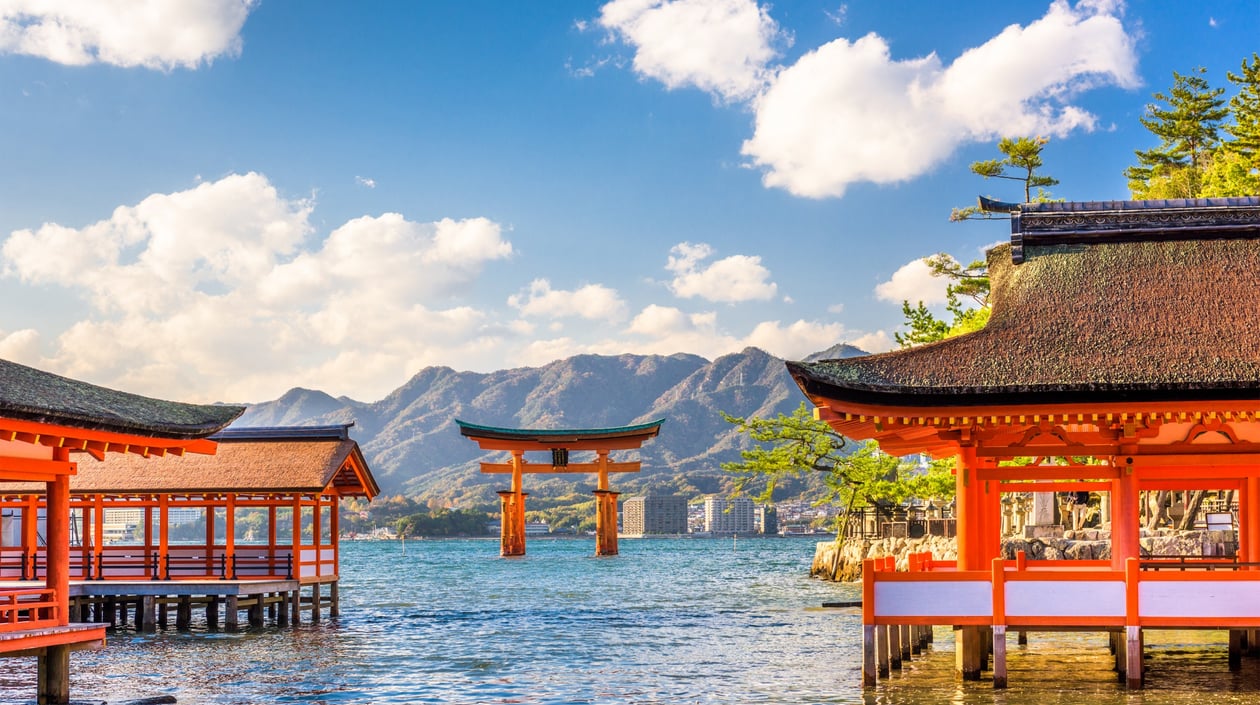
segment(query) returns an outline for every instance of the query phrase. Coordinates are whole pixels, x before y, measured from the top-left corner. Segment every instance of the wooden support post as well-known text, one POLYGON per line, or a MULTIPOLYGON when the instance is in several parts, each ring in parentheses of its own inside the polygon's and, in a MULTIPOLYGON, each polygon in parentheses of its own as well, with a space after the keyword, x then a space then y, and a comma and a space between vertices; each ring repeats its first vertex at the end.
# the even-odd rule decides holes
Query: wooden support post
POLYGON ((137 612, 137 616, 136 621, 138 629, 143 632, 152 632, 156 631, 156 621, 157 613, 156 597, 151 595, 146 595, 141 598, 140 608, 137 612))
POLYGON ((1144 680, 1144 667, 1143 638, 1141 626, 1127 626, 1126 631, 1126 684, 1129 689, 1142 689, 1144 680))
POLYGON ((211 629, 217 629, 219 626, 219 608, 220 600, 218 596, 210 596, 206 604, 206 615, 207 627, 211 629))
POLYGON ((961 676, 963 680, 980 680, 982 671, 982 656, 983 648, 980 627, 963 626, 965 627, 955 627, 955 660, 956 670, 961 676))
POLYGON ((1230 629, 1228 632, 1228 666, 1230 671, 1237 671, 1241 669, 1242 654, 1244 637, 1244 630, 1240 629, 1230 629))
POLYGON ((116 605, 113 596, 103 596, 104 608, 104 622, 112 625, 116 625, 116 605))
POLYGON ((264 626, 263 608, 264 604, 264 594, 253 595, 254 602, 249 606, 248 613, 248 622, 251 627, 260 627, 264 626))
POLYGON ((875 625, 876 639, 877 669, 879 678, 887 678, 890 674, 890 652, 889 635, 890 627, 887 625, 875 625))
POLYGON ((169 615, 169 603, 161 600, 157 606, 157 624, 159 628, 163 630, 167 629, 169 623, 168 619, 169 615))
POLYGON ((901 628, 897 625, 889 625, 888 631, 890 668, 897 670, 902 669, 902 661, 901 656, 902 652, 901 645, 901 628))
POLYGON ((237 631, 239 627, 239 613, 238 596, 234 595, 227 595, 225 599, 225 629, 228 631, 237 631))
POLYGON ((176 612, 176 628, 179 630, 187 630, 191 628, 191 596, 180 596, 176 612))
POLYGON ((118 599, 116 604, 117 626, 122 627, 127 626, 128 620, 128 602, 124 599, 118 599))
POLYGON ((340 616, 339 605, 339 581, 335 581, 330 584, 330 595, 329 618, 336 618, 340 616))
POLYGON ((923 637, 923 627, 920 625, 911 625, 911 635, 909 640, 911 643, 911 650, 913 655, 921 655, 924 644, 923 637))
POLYGON ((70 702, 69 693, 69 645, 48 646, 38 658, 37 674, 37 701, 40 705, 49 704, 63 705, 70 702))
POLYGON ((302 623, 301 614, 301 590, 298 586, 290 594, 290 615, 293 626, 297 626, 302 623))
POLYGON ((877 625, 863 625, 863 647, 862 680, 863 687, 873 687, 877 685, 877 660, 876 656, 877 650, 876 635, 877 625))
POLYGON ((279 601, 277 607, 277 611, 275 619, 277 626, 284 627, 289 625, 289 592, 281 592, 276 594, 279 601))
POLYGON ((1123 631, 1110 632, 1112 641, 1115 664, 1115 669, 1120 682, 1125 682, 1126 678, 1127 661, 1126 648, 1126 637, 1123 631))
POLYGON ((321 587, 320 583, 312 583, 311 588, 312 595, 311 602, 311 621, 314 625, 320 622, 321 594, 321 587))
POLYGON ((903 662, 908 662, 912 660, 912 646, 911 625, 901 625, 900 631, 901 658, 903 662))
POLYGON ((1007 687, 1006 640, 1006 625, 994 625, 992 629, 993 675, 993 685, 995 689, 1003 689, 1007 687))
POLYGON ((1027 632, 1023 630, 1018 631, 1017 644, 1021 646, 1026 646, 1028 643, 1028 639, 1027 632))
POLYGON ((278 594, 273 598, 271 593, 267 593, 267 619, 274 623, 277 621, 277 601, 279 598, 278 594))

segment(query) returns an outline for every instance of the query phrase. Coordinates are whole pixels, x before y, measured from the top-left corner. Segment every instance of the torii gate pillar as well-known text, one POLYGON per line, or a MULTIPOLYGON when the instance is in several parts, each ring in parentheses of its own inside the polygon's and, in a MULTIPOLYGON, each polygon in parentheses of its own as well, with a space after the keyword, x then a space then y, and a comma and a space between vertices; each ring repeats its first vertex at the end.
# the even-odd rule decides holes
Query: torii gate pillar
POLYGON ((510 490, 497 492, 501 499, 501 557, 524 556, 526 552, 525 531, 525 499, 528 495, 522 489, 522 481, 524 460, 522 451, 512 451, 512 478, 510 490))

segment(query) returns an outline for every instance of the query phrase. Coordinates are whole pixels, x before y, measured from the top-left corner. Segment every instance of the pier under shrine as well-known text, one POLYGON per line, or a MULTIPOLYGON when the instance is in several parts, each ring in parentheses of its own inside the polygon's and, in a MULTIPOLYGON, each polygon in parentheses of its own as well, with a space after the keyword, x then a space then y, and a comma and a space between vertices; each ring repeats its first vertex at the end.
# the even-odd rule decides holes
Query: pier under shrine
POLYGON ((481 473, 511 475, 510 489, 498 492, 501 499, 501 556, 525 556, 525 500, 528 495, 523 489, 523 476, 527 474, 556 473, 587 473, 596 475, 596 555, 609 556, 618 554, 617 531, 617 498, 620 493, 610 490, 609 477, 611 473, 639 472, 640 461, 611 461, 611 451, 639 449, 643 443, 659 434, 663 419, 637 425, 599 429, 510 429, 478 425, 456 420, 462 435, 477 443, 482 450, 510 452, 509 462, 480 462, 481 473), (594 453, 593 462, 569 462, 572 451, 594 453), (550 462, 531 463, 523 456, 527 452, 546 452, 550 462))
POLYGON ((863 684, 871 687, 919 643, 928 625, 954 626, 957 670, 967 680, 991 671, 994 687, 1007 686, 1006 649, 1008 631, 1097 631, 1106 634, 1118 675, 1132 688, 1142 688, 1146 629, 1208 629, 1226 632, 1230 668, 1238 668, 1245 643, 1254 649, 1260 637, 1260 303, 1260 197, 1163 201, 1021 204, 1012 214, 1011 241, 988 252, 992 318, 981 331, 909 349, 857 358, 788 363, 789 372, 825 422, 850 439, 875 439, 887 453, 956 457, 957 561, 917 555, 899 565, 888 559, 868 560, 863 575, 863 684), (1001 501, 1005 492, 1100 492, 1110 499, 1110 560, 1036 561, 1001 555, 1001 501), (1140 503, 1144 492, 1159 491, 1231 490, 1237 498, 1237 556, 1151 558, 1141 548, 1140 503))

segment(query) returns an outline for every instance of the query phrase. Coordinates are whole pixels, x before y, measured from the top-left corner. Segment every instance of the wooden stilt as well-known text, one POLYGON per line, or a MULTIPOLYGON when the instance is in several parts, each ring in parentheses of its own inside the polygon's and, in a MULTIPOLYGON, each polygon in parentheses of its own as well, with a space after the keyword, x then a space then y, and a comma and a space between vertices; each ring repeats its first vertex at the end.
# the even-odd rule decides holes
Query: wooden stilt
POLYGON ((313 583, 311 586, 312 597, 311 604, 311 621, 314 625, 320 622, 321 587, 319 583, 313 583))
POLYGON ((335 581, 329 584, 330 590, 329 618, 335 618, 339 617, 339 581, 335 581))
POLYGON ((901 631, 900 626, 891 624, 888 628, 889 651, 890 667, 896 670, 900 670, 902 666, 901 631))
POLYGON ((863 625, 863 646, 862 679, 863 687, 873 687, 877 685, 877 661, 876 654, 877 650, 876 635, 877 626, 872 625, 863 625))
POLYGON ((889 678, 890 672, 889 627, 886 625, 879 625, 875 626, 877 642, 876 652, 877 658, 877 670, 879 678, 889 678))
POLYGON ((224 616, 225 628, 228 631, 236 631, 239 627, 239 612, 238 597, 235 595, 227 595, 225 599, 225 612, 224 616))
POLYGON ((176 628, 179 630, 187 630, 191 628, 191 600, 190 596, 180 596, 176 611, 176 628))
POLYGON ((912 660, 912 629, 910 625, 902 625, 900 628, 900 633, 901 657, 903 662, 907 662, 912 660))
POLYGON ((251 627, 260 627, 264 626, 263 608, 264 604, 264 595, 253 595, 254 602, 249 606, 248 613, 248 622, 251 627))
POLYGON ((1237 671, 1241 669, 1244 634, 1243 630, 1239 629, 1230 629, 1228 633, 1228 666, 1230 671, 1237 671))
POLYGON ((1115 668, 1120 682, 1125 682, 1127 669, 1126 640, 1126 633, 1118 631, 1111 632, 1115 664, 1115 668))
POLYGON ((297 626, 302 623, 301 612, 301 592, 300 587, 293 590, 290 595, 290 615, 293 626, 297 626))
POLYGON ((993 674, 993 684, 995 689, 1007 688, 1006 643, 1006 625, 995 625, 992 630, 993 674))
POLYGON ((289 602, 290 598, 288 592, 282 592, 277 594, 278 604, 277 606, 276 621, 277 626, 286 627, 289 623, 289 611, 290 613, 289 602))
POLYGON ((1028 643, 1028 639, 1027 632, 1023 630, 1018 631, 1017 644, 1021 646, 1026 646, 1028 643))
POLYGON ((69 703, 69 647, 66 645, 48 646, 38 658, 37 674, 37 702, 41 705, 63 705, 69 703))
POLYGON ((119 599, 116 603, 117 626, 122 627, 126 627, 128 623, 128 605, 127 601, 123 599, 119 599))
POLYGON ((164 599, 158 601, 156 608, 157 625, 159 629, 165 630, 168 626, 169 608, 169 603, 164 599))
POLYGON ((266 594, 267 599, 267 619, 273 623, 277 623, 277 601, 280 599, 278 594, 273 597, 271 593, 266 594))
POLYGON ((912 655, 920 655, 924 646, 923 635, 923 631, 924 627, 920 625, 912 625, 910 638, 912 655))
POLYGON ((956 627, 954 631, 955 637, 955 654, 956 670, 964 680, 979 680, 982 672, 981 657, 984 648, 981 642, 981 631, 979 627, 956 627))
POLYGON ((219 626, 219 609, 220 599, 216 596, 212 596, 207 600, 206 607, 206 615, 207 627, 211 629, 217 629, 219 626))
POLYGON ((1141 689, 1143 685, 1144 666, 1143 657, 1142 631, 1140 626, 1127 626, 1126 631, 1126 684, 1129 689, 1141 689))
POLYGON ((152 632, 156 631, 156 614, 157 608, 156 601, 156 597, 150 595, 141 597, 140 609, 137 611, 136 620, 137 627, 140 631, 147 632, 152 632))

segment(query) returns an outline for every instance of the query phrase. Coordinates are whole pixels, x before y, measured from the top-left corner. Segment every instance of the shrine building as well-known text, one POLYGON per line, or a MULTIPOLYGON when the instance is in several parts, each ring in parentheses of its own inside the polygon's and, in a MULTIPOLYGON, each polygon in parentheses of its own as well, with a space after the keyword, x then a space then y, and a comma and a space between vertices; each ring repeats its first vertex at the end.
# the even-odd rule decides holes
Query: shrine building
POLYGON ((1131 689, 1143 686, 1143 632, 1153 629, 1225 630, 1232 669, 1244 647, 1260 645, 1260 297, 1260 197, 1163 201, 1020 204, 1012 214, 1010 242, 988 252, 992 316, 983 330, 930 344, 866 357, 788 363, 789 371, 823 420, 850 439, 875 439, 886 453, 956 457, 957 561, 917 555, 897 566, 886 560, 868 560, 863 577, 863 683, 870 687, 920 639, 926 625, 954 625, 957 668, 964 679, 978 679, 990 669, 995 687, 1006 687, 1006 632, 1071 630, 1107 633, 1119 673, 1131 689), (1001 556, 1000 509, 1003 492, 1100 492, 1111 500, 1110 561, 1037 561, 1001 556), (1159 490, 1232 490, 1237 498, 1238 556, 1231 558, 1182 557, 1173 563, 1142 555, 1139 513, 1140 493, 1159 490))
POLYGON ((17 578, 0 577, 0 657, 35 657, 38 662, 36 689, 38 703, 69 703, 70 651, 103 646, 107 626, 71 620, 70 599, 70 483, 80 463, 122 455, 146 459, 215 453, 216 443, 205 438, 224 428, 244 410, 237 406, 179 404, 111 390, 0 360, 0 493, 9 483, 36 484, 44 496, 43 509, 16 516, 6 512, 5 535, 18 534, 18 544, 43 547, 42 552, 0 554, 0 564, 17 560, 17 578))

